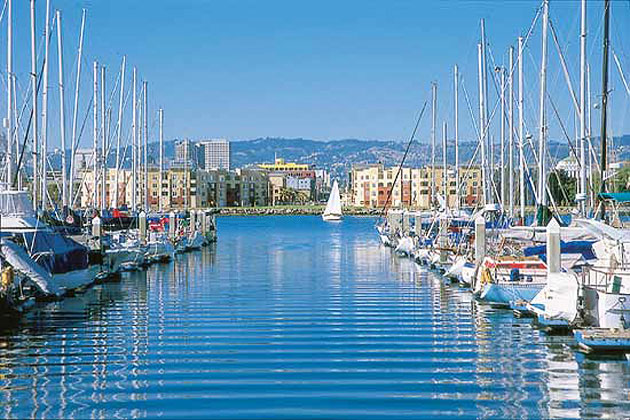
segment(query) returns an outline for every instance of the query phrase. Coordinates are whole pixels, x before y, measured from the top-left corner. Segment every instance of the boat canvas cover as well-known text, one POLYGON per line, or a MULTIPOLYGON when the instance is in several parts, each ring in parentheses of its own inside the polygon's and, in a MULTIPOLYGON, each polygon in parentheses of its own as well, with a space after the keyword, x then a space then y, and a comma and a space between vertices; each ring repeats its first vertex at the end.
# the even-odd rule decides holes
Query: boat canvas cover
POLYGON ((621 192, 617 193, 600 193, 599 196, 601 199, 614 201, 618 203, 630 203, 630 192, 621 192))
POLYGON ((413 239, 409 237, 405 237, 400 240, 398 245, 395 250, 396 252, 400 253, 404 253, 410 255, 413 250, 414 246, 413 239))
MULTIPOLYGON (((596 257, 593 251, 593 241, 568 241, 570 242, 561 241, 561 254, 580 254, 584 259, 588 260, 595 259, 596 257)), ((546 245, 540 245, 538 246, 533 246, 525 248, 523 252, 525 256, 539 256, 544 259, 546 259, 546 245)))
POLYGON ((17 270, 27 276, 37 287, 44 295, 59 295, 63 292, 54 281, 51 275, 45 271, 45 269, 33 261, 24 249, 24 248, 8 239, 2 238, 0 247, 3 255, 7 262, 17 270))
POLYGON ((341 216, 342 214, 341 202, 340 197, 338 185, 337 181, 335 180, 323 215, 337 215, 341 216))
POLYGON ((25 244, 29 250, 32 258, 52 274, 59 274, 66 273, 70 271, 85 269, 88 267, 88 248, 56 232, 47 232, 40 231, 32 233, 24 233, 25 244))
POLYGON ((577 305, 579 284, 575 274, 570 272, 563 272, 561 273, 550 273, 547 277, 547 283, 544 287, 531 302, 533 304, 540 304, 544 306, 544 316, 548 319, 558 319, 565 320, 570 323, 576 320, 578 313, 577 305))

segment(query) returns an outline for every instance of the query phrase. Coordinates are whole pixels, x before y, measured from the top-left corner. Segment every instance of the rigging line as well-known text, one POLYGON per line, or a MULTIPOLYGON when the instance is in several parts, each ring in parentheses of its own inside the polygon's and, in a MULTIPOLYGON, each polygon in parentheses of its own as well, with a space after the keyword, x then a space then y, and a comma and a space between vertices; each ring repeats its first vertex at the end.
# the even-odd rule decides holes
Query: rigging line
POLYGON ((402 170, 402 167, 411 145, 414 139, 420 123, 426 109, 427 103, 426 99, 417 119, 415 126, 412 132, 405 151, 402 158, 395 177, 391 186, 388 191, 388 195, 385 203, 377 221, 380 221, 385 213, 390 201, 393 190, 395 187, 398 178, 402 170))
MULTIPOLYGON (((16 170, 12 184, 12 188, 16 186, 19 175, 19 173, 23 160, 24 153, 26 149, 26 145, 30 132, 32 124, 34 111, 34 104, 32 104, 27 127, 24 137, 16 170)), ((35 94, 38 95, 39 93, 43 78, 42 80, 41 76, 38 80, 35 94)), ((45 63, 43 61, 42 63, 39 74, 42 74, 44 67, 45 63)), ((26 100, 24 106, 26 108, 26 100)), ((37 174, 32 174, 35 176, 37 174)), ((34 117, 37 118, 37 116, 34 117)), ((37 133, 34 134, 37 135, 37 133)))
MULTIPOLYGON (((76 204, 79 196, 78 192, 82 190, 86 186, 87 178, 86 179, 87 172, 83 172, 81 179, 81 182, 77 192, 77 195, 74 197, 73 204, 76 204)), ((127 146, 131 137, 131 129, 129 129, 126 139, 125 155, 123 155, 123 160, 121 160, 121 167, 124 163, 124 156, 126 156, 127 146)), ((82 134, 83 129, 91 111, 88 105, 86 115, 81 131, 82 134)), ((129 90, 124 103, 123 108, 125 108, 131 93, 131 90, 129 90)), ((97 171, 97 184, 100 183, 101 175, 101 171, 97 171)), ((99 133, 99 135, 101 130, 97 129, 99 133)), ((124 184, 127 185, 128 181, 124 184)), ((90 101, 90 105, 93 103, 90 101)), ((94 205, 96 203, 91 203, 94 205)), ((93 101, 93 94, 92 99, 93 101)))
POLYGON ((551 18, 549 21, 549 28, 550 26, 553 41, 560 59, 561 64, 564 74, 569 92, 574 106, 577 113, 580 118, 582 114, 582 111, 578 102, 576 94, 572 84, 565 59, 561 49, 557 35, 553 24, 551 18))
POLYGON ((476 137, 475 138, 479 139, 480 136, 479 131, 475 117, 475 116, 467 91, 464 84, 464 78, 462 75, 461 80, 461 84, 466 102, 471 118, 476 137))
MULTIPOLYGON (((22 121, 26 110, 29 103, 31 103, 32 97, 32 83, 27 83, 26 91, 22 99, 23 106, 21 108, 19 116, 17 118, 17 122, 20 126, 16 125, 13 134, 14 137, 19 131, 19 129, 24 130, 23 122, 22 121)), ((16 89, 22 90, 20 85, 21 81, 14 72, 13 76, 17 85, 16 89)), ((42 36, 42 40, 40 40, 39 47, 40 52, 37 56, 37 62, 41 56, 42 45, 44 40, 42 36)), ((3 85, 6 86, 6 76, 3 79, 3 85)), ((29 70, 29 79, 32 74, 29 70)), ((3 70, 2 75, 6 74, 3 70)), ((42 72, 43 70, 43 64, 42 66, 42 72)), ((17 90, 16 92, 16 98, 17 96, 17 90)))
MULTIPOLYGON (((83 119, 82 124, 80 128, 79 133, 77 137, 78 141, 77 142, 77 147, 75 150, 75 154, 78 149, 79 140, 81 139, 83 133, 87 123, 88 118, 90 115, 91 108, 94 98, 93 92, 90 100, 86 109, 85 117, 83 119)), ((75 197, 72 201, 72 205, 71 208, 73 208, 76 202, 76 198, 77 198, 82 187, 82 183, 81 183, 78 188, 75 197)))
POLYGON ((630 98, 630 86, 629 86, 622 69, 621 64, 613 48, 611 47, 612 54, 622 81, 626 91, 630 98))
POLYGON ((2 10, 0 14, 0 24, 1 24, 4 17, 8 1, 9 0, 5 0, 3 4, 3 6, 2 10))
MULTIPOLYGON (((528 46, 528 42, 530 38, 533 33, 534 29, 542 11, 543 3, 536 9, 537 10, 533 20, 523 40, 523 50, 528 46)), ((513 66, 510 70, 508 77, 513 77, 515 70, 516 72, 518 61, 514 60, 513 66)), ((492 65, 496 68, 496 64, 489 43, 488 45, 488 50, 492 65)), ((493 74, 493 82, 495 86, 495 90, 498 92, 497 83, 493 74)))
POLYGON ((579 161, 577 152, 569 134, 564 123, 563 122, 560 117, 559 112, 549 92, 546 92, 549 101, 560 126, 561 130, 566 138, 569 147, 571 152, 572 152, 574 157, 579 161))

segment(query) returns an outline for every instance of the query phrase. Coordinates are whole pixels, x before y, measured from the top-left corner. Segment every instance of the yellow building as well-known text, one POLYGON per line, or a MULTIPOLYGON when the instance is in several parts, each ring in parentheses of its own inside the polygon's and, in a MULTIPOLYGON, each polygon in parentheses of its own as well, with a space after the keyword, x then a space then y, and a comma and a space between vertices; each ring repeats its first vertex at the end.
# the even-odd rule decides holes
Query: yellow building
POLYGON ((306 171, 310 170, 309 164, 300 164, 291 162, 287 162, 281 158, 276 158, 274 164, 259 164, 258 166, 262 169, 272 171, 285 172, 302 171, 306 171))
MULTIPOLYGON (((415 168, 403 167, 397 179, 398 167, 386 168, 380 164, 354 166, 350 174, 351 202, 354 206, 374 208, 382 208, 387 202, 390 207, 401 208, 428 209, 437 197, 432 197, 432 189, 433 175, 431 167, 415 168)), ((460 168, 461 205, 474 206, 481 193, 481 177, 479 168, 460 168)), ((455 172, 453 168, 447 168, 447 197, 449 205, 454 207, 456 198, 456 185, 455 172)), ((435 194, 444 197, 444 171, 442 167, 435 167, 435 194)))

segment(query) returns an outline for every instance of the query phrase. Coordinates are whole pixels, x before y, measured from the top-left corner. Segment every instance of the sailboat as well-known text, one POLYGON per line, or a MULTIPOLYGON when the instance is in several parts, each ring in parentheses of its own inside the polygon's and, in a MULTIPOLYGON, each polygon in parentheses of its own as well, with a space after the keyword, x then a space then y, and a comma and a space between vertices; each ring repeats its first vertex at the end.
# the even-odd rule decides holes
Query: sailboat
POLYGON ((325 209, 322 217, 324 221, 340 221, 343 215, 342 214, 341 203, 338 185, 337 181, 335 180, 325 209))

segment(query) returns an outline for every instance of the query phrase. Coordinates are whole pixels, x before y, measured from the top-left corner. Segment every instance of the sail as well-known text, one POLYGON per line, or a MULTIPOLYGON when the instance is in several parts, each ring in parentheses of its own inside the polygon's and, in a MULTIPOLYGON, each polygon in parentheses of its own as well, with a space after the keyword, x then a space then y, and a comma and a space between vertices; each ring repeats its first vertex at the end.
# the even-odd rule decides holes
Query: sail
POLYGON ((342 214, 341 203, 338 185, 337 181, 335 179, 327 204, 323 215, 337 215, 341 216, 342 214))

